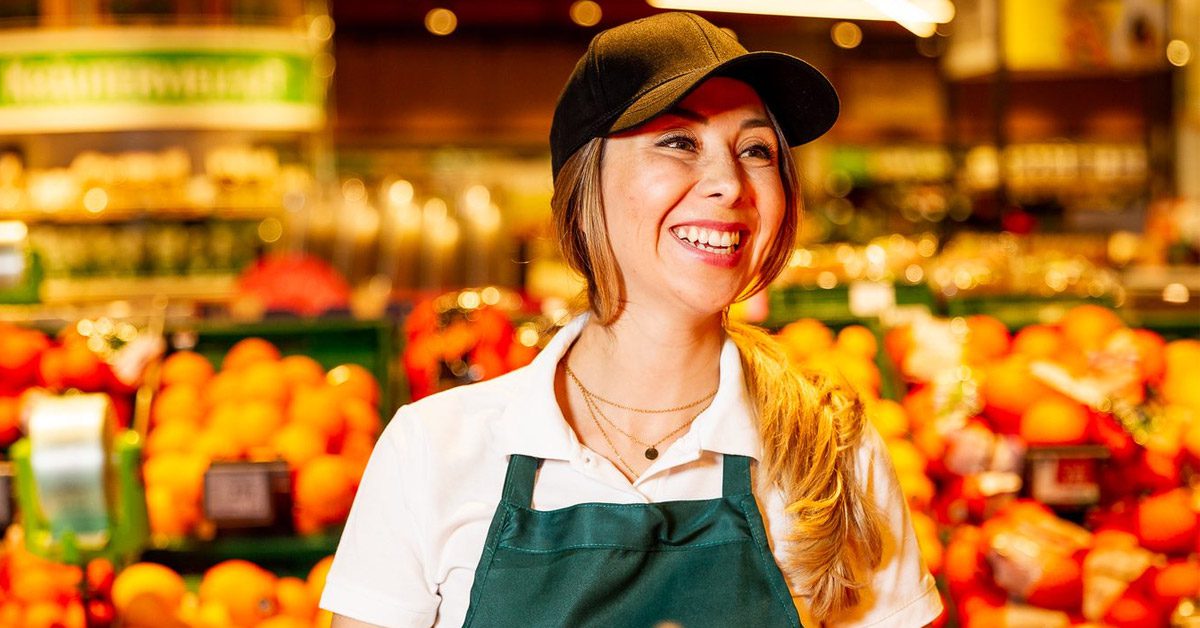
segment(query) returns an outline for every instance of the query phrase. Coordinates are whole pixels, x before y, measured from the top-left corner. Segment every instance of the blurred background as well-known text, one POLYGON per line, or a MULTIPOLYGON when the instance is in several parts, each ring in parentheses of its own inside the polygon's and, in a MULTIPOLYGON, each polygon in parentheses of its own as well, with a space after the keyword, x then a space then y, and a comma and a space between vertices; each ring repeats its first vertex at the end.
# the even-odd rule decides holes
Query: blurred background
POLYGON ((804 191, 804 223, 787 269, 774 285, 733 312, 777 332, 801 366, 842 376, 871 401, 871 418, 889 442, 929 564, 950 608, 939 625, 1195 625, 1199 620, 1200 340, 1200 0, 437 0, 0 0, 0 444, 11 446, 0 469, 0 524, 9 524, 0 572, 38 575, 0 581, 0 626, 161 625, 165 616, 192 626, 320 625, 314 599, 375 437, 398 405, 449 387, 495 377, 527 363, 560 324, 583 284, 561 262, 550 224, 549 126, 557 94, 592 36, 606 28, 668 9, 697 11, 753 49, 781 50, 806 59, 833 80, 843 111, 831 133, 795 151, 804 191), (75 440, 105 454, 78 466, 55 467, 65 423, 75 440), (87 485, 88 507, 61 496, 64 476, 87 485))

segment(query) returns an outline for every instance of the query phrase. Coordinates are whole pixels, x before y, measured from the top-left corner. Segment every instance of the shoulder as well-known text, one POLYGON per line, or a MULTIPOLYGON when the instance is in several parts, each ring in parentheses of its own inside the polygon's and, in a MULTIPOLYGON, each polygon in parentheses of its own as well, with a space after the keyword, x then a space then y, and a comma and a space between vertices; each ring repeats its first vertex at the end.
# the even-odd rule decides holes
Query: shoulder
POLYGON ((527 376, 525 367, 490 380, 457 387, 420 399, 399 408, 383 432, 381 443, 386 442, 404 458, 420 457, 433 460, 428 454, 436 451, 438 459, 455 452, 479 452, 487 446, 491 433, 491 424, 504 413, 510 404, 518 402, 526 385, 527 376))

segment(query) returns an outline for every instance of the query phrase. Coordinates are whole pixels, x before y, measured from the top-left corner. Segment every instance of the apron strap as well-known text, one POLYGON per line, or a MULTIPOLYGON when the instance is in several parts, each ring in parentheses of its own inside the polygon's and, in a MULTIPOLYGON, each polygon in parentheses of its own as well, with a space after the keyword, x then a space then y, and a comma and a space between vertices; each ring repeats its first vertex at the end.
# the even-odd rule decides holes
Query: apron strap
POLYGON ((540 459, 514 453, 510 458, 504 486, 502 500, 509 504, 528 508, 532 506, 533 489, 536 472, 541 463, 540 459))
POLYGON ((723 458, 723 496, 743 495, 751 493, 750 458, 745 456, 725 454, 723 458))

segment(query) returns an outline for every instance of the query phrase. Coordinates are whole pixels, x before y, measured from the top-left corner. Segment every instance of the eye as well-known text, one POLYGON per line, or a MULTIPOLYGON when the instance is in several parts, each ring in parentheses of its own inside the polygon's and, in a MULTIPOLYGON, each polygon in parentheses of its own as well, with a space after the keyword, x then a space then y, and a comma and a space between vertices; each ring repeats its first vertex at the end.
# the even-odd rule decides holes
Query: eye
POLYGON ((655 146, 672 149, 694 151, 696 148, 696 143, 694 139, 684 134, 673 134, 659 140, 655 146))
POLYGON ((773 161, 775 156, 775 148, 763 142, 754 142, 747 146, 742 150, 741 154, 746 157, 768 161, 773 161))

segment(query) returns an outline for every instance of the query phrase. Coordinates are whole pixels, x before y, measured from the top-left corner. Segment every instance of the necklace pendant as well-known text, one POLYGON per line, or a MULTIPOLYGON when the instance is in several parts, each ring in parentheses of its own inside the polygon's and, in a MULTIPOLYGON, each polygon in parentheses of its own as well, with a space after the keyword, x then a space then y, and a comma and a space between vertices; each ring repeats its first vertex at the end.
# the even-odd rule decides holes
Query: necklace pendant
POLYGON ((645 457, 649 460, 654 460, 658 457, 659 453, 655 447, 651 446, 644 452, 645 457))

